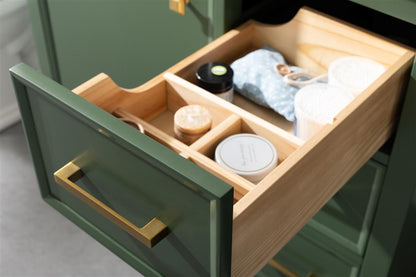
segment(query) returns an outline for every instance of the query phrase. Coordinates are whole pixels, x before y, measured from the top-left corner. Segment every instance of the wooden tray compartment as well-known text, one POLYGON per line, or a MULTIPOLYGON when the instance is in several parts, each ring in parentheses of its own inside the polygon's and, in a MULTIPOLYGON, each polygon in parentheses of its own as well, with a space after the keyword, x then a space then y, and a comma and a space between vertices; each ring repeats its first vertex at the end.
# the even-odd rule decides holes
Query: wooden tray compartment
MULTIPOLYGON (((221 99, 199 87, 189 82, 170 73, 165 73, 164 78, 167 82, 169 88, 174 90, 179 94, 188 97, 195 97, 199 100, 199 104, 206 106, 214 105, 217 110, 221 111, 226 110, 229 116, 226 120, 221 122, 221 126, 214 128, 196 142, 189 147, 192 149, 198 151, 212 158, 216 145, 223 139, 230 135, 240 133, 253 133, 264 137, 271 141, 274 145, 277 151, 280 162, 285 159, 296 149, 303 143, 293 135, 246 111, 221 99)), ((265 109, 259 106, 258 109, 265 109)))
POLYGON ((94 103, 108 112, 113 113, 116 109, 120 108, 145 121, 174 138, 174 122, 173 118, 176 111, 184 106, 192 104, 198 104, 202 105, 209 110, 212 118, 212 129, 213 129, 231 115, 231 112, 215 104, 215 102, 207 102, 195 95, 191 92, 187 91, 179 93, 170 86, 166 86, 162 81, 161 85, 143 92, 136 93, 132 93, 128 90, 124 90, 120 88, 106 75, 100 75, 94 78, 100 83, 101 90, 102 81, 101 78, 108 84, 105 88, 108 92, 102 90, 98 93, 103 97, 99 99, 93 97, 94 92, 94 88, 90 87, 87 91, 80 92, 81 96, 94 103), (120 99, 130 98, 125 101, 120 99), (133 97, 128 97, 130 93, 133 97), (127 101, 131 102, 126 105, 127 101))
POLYGON ((240 133, 251 133, 260 135, 269 139, 276 147, 280 163, 284 160, 299 147, 301 141, 277 127, 225 101, 173 74, 166 73, 156 85, 142 91, 126 90, 119 87, 106 74, 101 74, 76 88, 74 92, 112 114, 118 117, 127 118, 142 125, 146 134, 162 144, 227 182, 235 188, 235 199, 239 200, 253 188, 254 184, 216 164, 213 159, 213 154, 218 143, 230 135, 240 133), (189 146, 174 138, 173 127, 173 116, 175 111, 181 107, 190 104, 200 104, 207 108, 213 116, 213 125, 210 131, 189 146))
MULTIPOLYGON (((238 201, 233 206, 232 276, 252 276, 266 264, 387 140, 395 130, 402 97, 414 54, 407 49, 311 10, 301 9, 290 22, 277 26, 265 25, 251 21, 221 37, 177 64, 162 74, 136 89, 126 90, 120 88, 104 75, 100 75, 73 91, 110 113, 119 106, 157 129, 155 138, 188 159, 234 186, 238 201), (289 63, 308 69, 317 74, 324 73, 331 62, 340 57, 354 55, 367 57, 385 65, 387 71, 338 114, 333 124, 326 125, 315 135, 304 143, 291 134, 291 124, 273 112, 253 104, 237 95, 235 105, 224 101, 194 85, 196 69, 205 62, 214 61, 230 62, 266 44, 281 52, 289 63), (275 169, 258 184, 254 185, 238 176, 222 169, 208 157, 222 137, 233 133, 247 130, 271 138, 277 149, 282 160, 279 166, 275 169), (158 116, 165 116, 160 112, 166 110, 166 101, 161 101, 172 88, 177 93, 189 95, 186 104, 201 98, 202 105, 213 105, 221 114, 213 129, 190 146, 185 146, 169 134, 169 130, 156 120, 158 116), (142 109, 137 109, 145 94, 152 92, 142 109)), ((178 106, 173 105, 172 112, 178 106)))

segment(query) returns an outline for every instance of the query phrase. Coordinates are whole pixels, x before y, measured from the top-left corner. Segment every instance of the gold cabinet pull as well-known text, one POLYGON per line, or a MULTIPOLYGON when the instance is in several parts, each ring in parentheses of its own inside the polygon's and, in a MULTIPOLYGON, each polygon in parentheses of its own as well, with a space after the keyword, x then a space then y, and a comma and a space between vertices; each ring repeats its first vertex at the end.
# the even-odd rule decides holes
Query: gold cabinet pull
POLYGON ((290 277, 301 277, 286 267, 276 261, 272 259, 272 260, 269 261, 269 264, 276 269, 285 275, 285 276, 290 277))
POLYGON ((83 176, 83 172, 78 166, 71 162, 70 162, 54 173, 55 182, 60 185, 107 218, 145 245, 150 248, 154 246, 168 234, 168 229, 166 225, 155 217, 142 228, 138 227, 109 207, 87 192, 75 184, 76 181, 83 176))
POLYGON ((185 15, 185 7, 188 3, 189 5, 190 0, 169 0, 169 4, 170 10, 171 10, 178 13, 182 15, 185 15))
MULTIPOLYGON (((289 269, 273 259, 269 261, 269 265, 270 265, 282 273, 287 277, 300 277, 300 276, 289 269)), ((308 277, 316 277, 316 275, 312 273, 309 273, 305 276, 308 277)))

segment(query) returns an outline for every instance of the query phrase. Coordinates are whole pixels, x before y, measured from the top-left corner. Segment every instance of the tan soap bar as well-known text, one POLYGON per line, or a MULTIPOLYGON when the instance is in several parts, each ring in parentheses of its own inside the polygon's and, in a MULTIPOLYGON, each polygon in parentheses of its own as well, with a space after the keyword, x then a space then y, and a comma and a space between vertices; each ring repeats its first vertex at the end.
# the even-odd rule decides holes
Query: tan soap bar
POLYGON ((176 137, 186 143, 191 143, 208 131, 211 127, 212 122, 210 113, 206 108, 200 105, 189 105, 181 108, 175 113, 174 118, 174 129, 176 137))

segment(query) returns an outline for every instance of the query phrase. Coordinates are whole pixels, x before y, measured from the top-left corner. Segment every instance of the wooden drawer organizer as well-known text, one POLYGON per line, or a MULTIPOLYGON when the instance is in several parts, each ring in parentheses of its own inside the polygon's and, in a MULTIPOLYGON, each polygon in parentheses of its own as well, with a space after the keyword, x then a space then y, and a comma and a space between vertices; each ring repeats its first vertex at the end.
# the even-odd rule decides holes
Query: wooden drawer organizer
POLYGON ((306 223, 384 143, 394 131, 404 88, 414 53, 402 47, 308 9, 301 9, 289 23, 277 26, 266 25, 251 21, 229 32, 140 87, 133 89, 121 89, 106 74, 101 74, 76 88, 74 92, 108 112, 130 117, 142 124, 146 134, 180 155, 222 179, 234 187, 234 195, 232 263, 232 276, 253 275, 287 243, 306 223), (340 57, 351 55, 363 56, 378 61, 387 67, 386 72, 336 116, 334 123, 325 126, 309 140, 304 142, 292 135, 292 125, 277 114, 236 96, 234 104, 226 102, 195 85, 195 71, 202 64, 209 61, 220 61, 228 63, 266 44, 280 51, 289 63, 308 69, 317 74, 324 73, 331 62, 340 57), (213 153, 217 144, 227 136, 242 132, 253 133, 268 138, 277 149, 280 164, 258 184, 254 184, 235 174, 224 169, 214 162, 213 153), (213 117, 212 129, 189 147, 173 137, 173 114, 179 108, 188 104, 201 104, 209 109, 213 117))

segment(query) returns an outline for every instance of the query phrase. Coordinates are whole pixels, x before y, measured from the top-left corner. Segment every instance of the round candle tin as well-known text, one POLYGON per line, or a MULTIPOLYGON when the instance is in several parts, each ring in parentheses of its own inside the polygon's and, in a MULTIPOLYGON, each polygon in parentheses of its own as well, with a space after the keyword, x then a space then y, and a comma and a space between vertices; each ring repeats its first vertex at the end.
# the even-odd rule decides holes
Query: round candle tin
POLYGON ((199 86, 214 94, 219 97, 220 97, 229 102, 232 102, 233 98, 233 76, 234 74, 232 68, 228 65, 224 63, 218 62, 211 62, 202 65, 198 69, 196 73, 197 82, 199 86))
POLYGON ((243 134, 232 135, 221 142, 217 147, 215 153, 215 161, 223 167, 241 176, 254 183, 258 183, 260 181, 277 166, 278 158, 276 149, 270 141, 260 136, 246 133, 241 133, 243 134))

